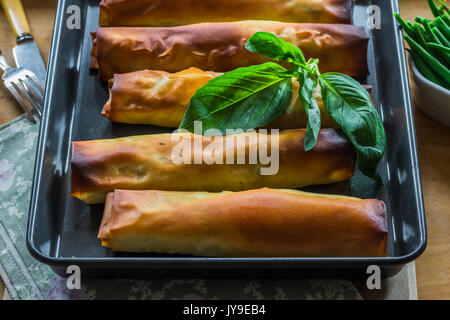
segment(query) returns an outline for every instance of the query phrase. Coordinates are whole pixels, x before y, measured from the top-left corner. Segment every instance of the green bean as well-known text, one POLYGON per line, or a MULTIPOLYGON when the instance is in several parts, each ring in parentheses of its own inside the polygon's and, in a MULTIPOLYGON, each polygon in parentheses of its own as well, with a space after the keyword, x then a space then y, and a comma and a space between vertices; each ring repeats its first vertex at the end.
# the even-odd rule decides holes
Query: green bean
POLYGON ((450 26, 450 17, 447 15, 449 14, 445 14, 440 16, 447 25, 449 28, 450 26))
POLYGON ((422 20, 425 19, 429 22, 431 22, 431 21, 425 18, 420 16, 416 16, 414 20, 416 22, 420 24, 422 24, 422 20))
POLYGON ((450 47, 450 41, 448 41, 445 37, 440 31, 437 27, 433 27, 432 30, 436 35, 439 39, 442 44, 447 47, 450 47))
POLYGON ((437 17, 441 15, 437 6, 435 2, 433 1, 435 0, 427 0, 428 2, 428 4, 435 18, 436 17, 437 17))
MULTIPOLYGON (((441 58, 439 59, 447 65, 445 66, 450 66, 450 58, 448 55, 437 49, 429 46, 426 44, 424 48, 429 50, 436 58, 441 58)), ((435 33, 434 34, 432 30, 429 25, 429 23, 425 20, 427 19, 423 19, 422 22, 425 28, 426 32, 426 33, 429 37, 429 41, 427 42, 432 42, 443 45, 439 39, 435 33)))
POLYGON ((447 84, 450 84, 450 70, 445 66, 437 59, 431 55, 428 51, 410 37, 409 35, 405 34, 404 37, 410 46, 425 62, 429 67, 440 75, 441 75, 447 84))
POLYGON ((433 42, 440 43, 440 41, 437 37, 432 31, 431 27, 429 25, 428 21, 424 18, 423 17, 422 23, 426 31, 430 38, 433 42))
POLYGON ((426 41, 424 32, 422 28, 419 24, 415 22, 415 23, 412 24, 412 28, 415 35, 414 40, 415 38, 417 42, 423 46, 427 45, 426 44, 426 41))
POLYGON ((400 16, 398 13, 394 13, 394 16, 398 22, 400 26, 409 36, 414 37, 414 33, 412 29, 407 24, 400 16))
POLYGON ((433 54, 434 52, 434 57, 442 62, 447 68, 450 67, 450 55, 444 51, 431 45, 433 42, 428 42, 426 46, 433 54))
POLYGON ((446 13, 450 14, 450 11, 448 7, 442 0, 438 0, 438 1, 441 5, 441 6, 446 13))
POLYGON ((434 22, 436 26, 444 35, 447 39, 450 39, 450 28, 449 28, 441 17, 437 17, 434 21, 434 22))
POLYGON ((450 54, 450 48, 444 46, 440 44, 434 43, 428 43, 429 46, 439 50, 446 53, 446 54, 450 54))
POLYGON ((413 25, 410 21, 406 21, 406 23, 413 33, 414 33, 413 26, 413 25))
POLYGON ((415 52, 411 51, 410 52, 410 53, 413 58, 414 64, 417 68, 420 73, 426 78, 432 82, 440 86, 445 87, 446 87, 444 83, 440 78, 439 80, 439 76, 434 73, 426 64, 415 52))
MULTIPOLYGON (((443 50, 440 48, 438 48, 431 46, 432 50, 437 50, 439 55, 447 65, 448 68, 450 65, 450 56, 448 52, 445 51, 447 50, 443 50)), ((445 41, 444 42, 440 41, 438 35, 437 37, 437 33, 432 30, 436 28, 432 28, 431 31, 435 40, 438 40, 436 41, 432 41, 443 48, 447 49, 446 46, 447 42, 448 44, 447 38, 446 40, 444 36, 445 41)))
MULTIPOLYGON (((434 40, 431 36, 429 32, 421 26, 422 25, 417 24, 418 30, 422 36, 426 43, 427 42, 432 42, 434 40)), ((426 23, 427 22, 424 22, 424 27, 426 23)), ((428 23, 427 27, 427 29, 429 25, 428 23)), ((412 38, 415 40, 417 39, 412 38)))

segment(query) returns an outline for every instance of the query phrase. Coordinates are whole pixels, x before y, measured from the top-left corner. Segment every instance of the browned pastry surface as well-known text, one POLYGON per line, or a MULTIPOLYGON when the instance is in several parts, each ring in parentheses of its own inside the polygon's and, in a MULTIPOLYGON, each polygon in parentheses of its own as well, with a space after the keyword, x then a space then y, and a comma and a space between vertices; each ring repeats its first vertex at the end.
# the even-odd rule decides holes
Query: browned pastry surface
POLYGON ((367 51, 368 37, 363 27, 341 24, 313 24, 283 23, 271 21, 241 21, 226 23, 203 23, 191 25, 174 27, 116 27, 102 27, 93 32, 93 43, 91 68, 98 68, 100 79, 106 81, 112 78, 115 73, 123 73, 147 69, 160 70, 175 73, 191 67, 217 72, 224 72, 240 67, 264 63, 270 60, 264 56, 247 51, 244 47, 248 39, 254 34, 259 31, 271 32, 301 48, 307 58, 311 57, 320 59, 320 68, 322 72, 334 71, 344 73, 354 77, 362 77, 367 75, 367 51))
POLYGON ((217 22, 223 22, 243 20, 277 20, 287 22, 337 23, 351 23, 355 0, 102 0, 100 4, 100 17, 99 22, 101 26, 166 26, 199 23, 204 21, 217 22))
POLYGON ((202 256, 275 257, 373 257, 386 255, 386 243, 387 237, 385 204, 377 199, 363 200, 357 198, 309 193, 293 190, 277 190, 264 188, 250 191, 213 193, 199 192, 141 191, 118 190, 108 194, 104 214, 99 233, 102 244, 116 251, 174 253, 189 254, 202 256))
POLYGON ((116 189, 146 189, 188 191, 238 191, 263 187, 282 188, 296 188, 308 185, 333 183, 351 178, 354 173, 355 157, 353 148, 349 141, 334 129, 324 129, 320 131, 316 147, 306 153, 304 147, 305 129, 280 131, 277 144, 277 139, 273 138, 273 146, 270 135, 260 133, 247 133, 236 135, 209 137, 195 136, 201 148, 194 148, 192 143, 183 151, 179 147, 182 140, 195 137, 190 133, 183 133, 178 136, 170 134, 157 134, 105 140, 83 141, 72 142, 72 186, 71 195, 89 203, 104 203, 106 194, 116 189), (273 155, 273 162, 263 164, 260 156, 258 161, 249 164, 250 150, 265 154, 260 146, 269 150, 268 154, 273 155), (278 171, 272 171, 272 175, 261 175, 264 170, 276 170, 274 150, 279 150, 279 162, 278 171), (190 163, 175 164, 172 154, 182 154, 190 163), (245 164, 237 164, 237 153, 245 155, 245 164), (242 144, 229 142, 244 137, 242 144), (210 158, 219 159, 223 164, 217 162, 210 158))
MULTIPOLYGON (((110 97, 103 109, 102 114, 115 122, 138 124, 148 124, 175 128, 180 125, 191 98, 199 88, 221 73, 207 72, 193 67, 180 72, 171 74, 164 71, 145 70, 122 74, 115 74, 114 79, 110 79, 110 97)), ((285 113, 265 127, 283 129, 306 128, 307 118, 303 105, 298 98, 299 84, 297 80, 293 78, 293 94, 289 105, 285 113)), ((314 95, 321 111, 322 121, 322 128, 334 128, 338 126, 330 118, 325 109, 319 88, 317 86, 314 95)))

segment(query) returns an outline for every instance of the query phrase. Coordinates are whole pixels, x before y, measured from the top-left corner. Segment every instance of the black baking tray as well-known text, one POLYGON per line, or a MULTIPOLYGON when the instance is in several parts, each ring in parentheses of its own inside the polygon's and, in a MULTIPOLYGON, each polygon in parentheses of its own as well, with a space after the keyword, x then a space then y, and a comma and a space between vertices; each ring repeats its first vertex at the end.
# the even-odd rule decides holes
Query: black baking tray
POLYGON ((285 276, 310 277, 358 277, 366 275, 366 268, 370 265, 379 265, 383 276, 391 276, 400 271, 404 264, 417 258, 426 247, 426 228, 413 119, 404 49, 400 31, 397 27, 392 14, 398 11, 397 1, 375 0, 358 0, 354 15, 355 24, 366 25, 369 5, 380 7, 381 29, 367 30, 370 37, 368 60, 370 73, 365 82, 372 86, 374 102, 383 120, 387 135, 387 152, 379 167, 379 171, 386 184, 378 186, 359 172, 349 181, 326 186, 317 186, 304 189, 311 191, 344 194, 367 198, 377 198, 386 201, 388 216, 388 257, 377 258, 211 258, 171 255, 114 253, 110 249, 102 247, 97 237, 104 205, 89 206, 70 196, 70 140, 84 140, 119 137, 138 134, 164 132, 168 129, 149 126, 113 124, 99 114, 108 96, 106 85, 98 80, 96 73, 89 70, 91 43, 90 34, 98 25, 98 1, 60 0, 57 11, 48 71, 45 105, 40 131, 27 234, 27 244, 31 253, 36 259, 49 265, 61 276, 66 276, 66 267, 74 264, 80 266, 83 276, 108 277, 136 277, 165 275, 184 276, 285 276), (81 29, 70 29, 65 25, 69 15, 66 10, 69 5, 78 5, 81 10, 81 29))

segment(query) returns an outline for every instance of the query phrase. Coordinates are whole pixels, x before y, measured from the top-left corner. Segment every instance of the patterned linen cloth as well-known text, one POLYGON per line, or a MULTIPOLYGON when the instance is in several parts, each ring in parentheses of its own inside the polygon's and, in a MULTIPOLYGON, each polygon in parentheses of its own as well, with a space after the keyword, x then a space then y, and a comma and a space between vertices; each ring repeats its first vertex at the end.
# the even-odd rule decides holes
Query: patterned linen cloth
POLYGON ((26 226, 35 159, 35 153, 38 131, 38 126, 31 123, 24 115, 0 127, 0 274, 4 281, 9 292, 13 299, 362 299, 350 280, 265 279, 195 279, 167 278, 142 280, 134 279, 82 279, 82 288, 78 290, 67 290, 66 280, 56 275, 51 268, 33 259, 28 252, 26 246, 26 226))

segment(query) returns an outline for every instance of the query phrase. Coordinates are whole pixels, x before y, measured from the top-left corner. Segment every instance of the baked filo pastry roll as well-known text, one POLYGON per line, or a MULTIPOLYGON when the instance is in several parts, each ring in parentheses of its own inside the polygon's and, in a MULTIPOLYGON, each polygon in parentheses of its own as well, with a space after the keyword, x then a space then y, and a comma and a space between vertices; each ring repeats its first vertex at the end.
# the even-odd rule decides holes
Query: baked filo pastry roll
MULTIPOLYGON (((109 98, 102 109, 102 115, 114 122, 136 124, 146 124, 174 128, 178 128, 194 93, 212 79, 223 74, 207 71, 203 71, 197 68, 192 67, 177 73, 169 73, 164 71, 146 70, 114 75, 114 78, 109 80, 109 98)), ((292 97, 286 112, 265 127, 283 129, 305 128, 307 124, 307 117, 302 102, 298 99, 299 83, 294 77, 292 83, 292 97)), ((321 126, 325 128, 336 128, 337 124, 329 117, 322 100, 320 87, 315 87, 314 96, 321 112, 321 126)), ((371 86, 363 85, 370 92, 371 86)))
POLYGON ((72 142, 71 179, 72 184, 71 195, 89 204, 103 203, 107 193, 117 189, 149 189, 179 191, 238 191, 263 187, 282 188, 295 188, 309 185, 333 183, 351 178, 354 174, 355 156, 353 146, 335 129, 324 129, 320 131, 316 147, 306 153, 304 149, 305 129, 282 131, 278 134, 264 133, 260 131, 209 137, 189 133, 155 134, 105 140, 82 141, 72 142))
POLYGON ((141 191, 116 190, 108 194, 103 217, 98 235, 103 245, 115 251, 136 252, 149 252, 171 254, 186 254, 198 256, 225 257, 377 257, 386 256, 387 231, 386 226, 386 210, 384 202, 376 199, 364 200, 352 197, 309 193, 294 190, 272 189, 264 188, 250 191, 211 193, 203 192, 141 191))
POLYGON ((111 79, 115 73, 123 73, 147 69, 160 70, 175 73, 191 67, 217 72, 223 72, 233 70, 238 67, 260 64, 272 60, 257 53, 252 53, 245 49, 246 41, 254 34, 259 31, 271 32, 301 48, 307 58, 320 58, 320 67, 322 72, 334 71, 341 72, 353 77, 363 77, 367 75, 367 50, 368 38, 364 27, 341 24, 307 24, 285 23, 269 21, 241 21, 225 23, 205 23, 173 27, 101 27, 92 33, 93 41, 91 68, 99 68, 99 78, 105 81, 111 79))
POLYGON ((100 26, 167 26, 198 23, 203 21, 218 22, 245 20, 277 20, 287 22, 339 23, 352 23, 352 17, 355 0, 102 0, 100 4, 100 15, 99 22, 100 26))
MULTIPOLYGON (((110 90, 110 96, 103 108, 102 114, 114 122, 137 124, 147 124, 159 126, 177 128, 180 124, 191 99, 195 92, 212 79, 222 74, 220 73, 208 72, 193 67, 173 74, 163 71, 145 70, 122 74, 115 74, 113 79, 109 80, 110 90)), ((294 77, 291 101, 285 113, 265 127, 269 128, 288 129, 305 128, 307 124, 307 117, 302 102, 298 99, 299 83, 294 77)), ((332 121, 325 109, 319 86, 313 93, 320 109, 322 118, 321 123, 323 128, 337 128, 336 122, 332 121)))

